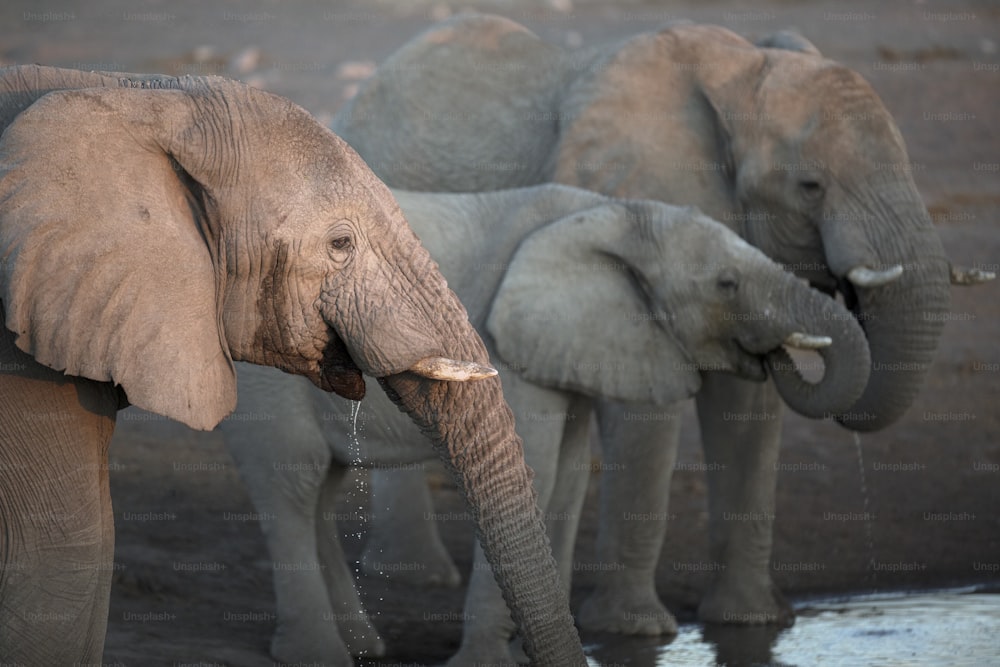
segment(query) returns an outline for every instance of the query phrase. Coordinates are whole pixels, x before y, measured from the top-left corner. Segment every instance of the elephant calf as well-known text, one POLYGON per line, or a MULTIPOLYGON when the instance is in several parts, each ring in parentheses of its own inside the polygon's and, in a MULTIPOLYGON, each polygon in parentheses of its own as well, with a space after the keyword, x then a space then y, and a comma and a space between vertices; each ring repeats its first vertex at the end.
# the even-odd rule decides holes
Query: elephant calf
MULTIPOLYGON (((841 410, 856 400, 868 380, 869 355, 862 329, 843 307, 784 270, 729 230, 695 210, 650 201, 618 200, 568 186, 548 185, 475 194, 426 194, 394 192, 406 216, 466 306, 470 318, 498 364, 542 507, 548 512, 550 537, 567 586, 578 515, 588 477, 587 428, 592 401, 598 397, 669 404, 698 392, 702 370, 723 371, 762 382, 769 373, 791 406, 812 415, 841 410), (806 384, 783 351, 782 344, 818 349, 827 371, 819 384, 806 384)), ((315 390, 307 381, 262 367, 242 365, 238 374, 240 412, 269 415, 265 421, 228 420, 221 426, 259 515, 274 519, 262 522, 274 567, 279 622, 271 653, 281 660, 324 661, 337 633, 354 653, 382 653, 382 643, 363 612, 343 556, 331 506, 337 485, 350 465, 376 466, 423 461, 431 455, 415 428, 377 391, 362 404, 360 453, 351 450, 352 404, 315 390), (319 567, 278 567, 282 563, 315 564, 319 567)), ((480 551, 469 590, 465 642, 457 664, 491 661, 506 651, 513 625, 480 551)))

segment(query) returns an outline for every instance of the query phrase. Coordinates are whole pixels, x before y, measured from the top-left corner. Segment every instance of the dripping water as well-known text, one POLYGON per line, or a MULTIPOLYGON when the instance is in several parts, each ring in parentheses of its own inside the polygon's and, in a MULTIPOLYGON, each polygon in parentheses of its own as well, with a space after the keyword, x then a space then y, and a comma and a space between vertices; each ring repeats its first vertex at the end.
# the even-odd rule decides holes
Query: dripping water
POLYGON ((860 436, 855 430, 852 434, 857 456, 861 491, 863 499, 863 520, 865 528, 868 558, 867 569, 869 573, 868 578, 874 592, 876 586, 876 577, 873 529, 873 518, 870 512, 870 496, 867 481, 860 436))
MULTIPOLYGON (((364 500, 366 493, 366 482, 362 472, 362 466, 361 449, 358 430, 358 417, 360 413, 361 405, 360 401, 351 401, 352 431, 349 438, 349 449, 351 456, 351 466, 354 472, 355 480, 355 485, 351 494, 355 500, 354 509, 359 520, 358 530, 353 536, 359 545, 363 537, 363 529, 366 519, 364 512, 364 500)), ((356 579, 360 574, 360 560, 355 560, 354 567, 356 579)))
MULTIPOLYGON (((349 449, 351 456, 351 463, 355 476, 355 485, 352 494, 356 500, 354 507, 355 513, 359 520, 358 529, 354 536, 359 552, 363 552, 363 543, 364 531, 368 516, 365 512, 365 498, 369 495, 366 479, 362 470, 362 460, 358 420, 361 409, 361 401, 351 401, 351 416, 352 430, 349 440, 349 449)), ((361 582, 361 561, 360 557, 354 560, 354 574, 355 582, 361 582)), ((380 594, 379 601, 384 599, 380 594)), ((384 573, 382 577, 388 577, 384 573)))
MULTIPOLYGON (((367 494, 366 483, 362 466, 361 448, 358 427, 358 419, 361 407, 360 401, 351 401, 351 418, 352 428, 349 438, 350 463, 355 482, 353 488, 348 494, 353 500, 351 507, 352 512, 359 522, 357 531, 352 535, 357 548, 361 549, 365 523, 368 521, 365 512, 365 498, 367 494)), ((361 572, 361 557, 353 560, 354 580, 354 585, 360 593, 361 572)))

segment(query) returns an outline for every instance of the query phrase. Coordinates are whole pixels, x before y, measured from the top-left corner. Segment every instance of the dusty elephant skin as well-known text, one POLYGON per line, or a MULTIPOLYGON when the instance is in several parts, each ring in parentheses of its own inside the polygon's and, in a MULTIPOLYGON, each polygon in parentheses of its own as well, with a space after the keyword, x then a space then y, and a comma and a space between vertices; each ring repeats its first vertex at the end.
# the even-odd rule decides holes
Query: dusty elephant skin
MULTIPOLYGON (((556 559, 568 585, 576 530, 590 471, 588 432, 594 398, 647 401, 666 406, 697 392, 702 370, 724 371, 763 381, 763 356, 773 369, 786 362, 776 355, 782 344, 821 348, 828 370, 817 386, 791 379, 796 391, 815 391, 826 410, 835 412, 855 402, 867 383, 870 361, 863 331, 845 308, 783 270, 727 228, 694 210, 651 201, 617 200, 580 189, 550 184, 528 188, 472 194, 395 193, 407 218, 457 292, 499 366, 546 518, 556 559)), ((371 399, 354 415, 346 402, 317 391, 299 379, 261 367, 239 365, 239 414, 269 416, 262 421, 227 421, 220 427, 253 501, 270 550, 277 603, 277 628, 272 646, 299 646, 302 660, 322 661, 327 638, 339 633, 355 655, 378 653, 383 646, 354 589, 339 536, 334 498, 349 466, 414 469, 431 454, 414 428, 384 400, 371 399), (317 563, 298 572, 287 564, 317 563)), ((463 646, 451 664, 494 664, 507 658, 507 636, 515 630, 481 552, 477 554, 470 585, 463 646)), ((375 572, 405 570, 414 558, 404 545, 400 552, 372 551, 369 565, 375 572)), ((792 369, 775 372, 797 379, 792 369)))
MULTIPOLYGON (((425 360, 438 357, 485 368, 489 358, 465 311, 407 225, 392 195, 346 144, 289 101, 226 79, 91 74, 31 65, 0 70, 0 106, 6 126, 0 144, 0 255, 3 259, 2 298, 6 326, 0 344, 0 482, 3 531, 0 535, 0 656, 5 663, 49 665, 101 663, 113 565, 114 531, 109 490, 107 449, 118 409, 130 403, 201 429, 212 429, 236 404, 235 359, 264 364, 307 377, 316 386, 356 400, 364 395, 363 373, 376 378, 442 454, 477 520, 480 535, 534 661, 545 665, 584 664, 583 654, 552 559, 511 415, 496 378, 464 383, 426 379, 408 369, 456 365, 425 360), (482 486, 488 470, 502 478, 502 485, 482 486)), ((352 661, 343 645, 331 642, 329 660, 341 665, 352 661)))
MULTIPOLYGON (((851 430, 881 430, 901 417, 917 395, 932 361, 949 307, 949 264, 914 181, 900 131, 870 86, 857 73, 822 57, 806 39, 787 33, 754 44, 721 27, 681 23, 612 44, 568 52, 546 43, 520 25, 496 16, 461 17, 432 28, 391 55, 331 124, 391 186, 447 191, 495 189, 551 180, 615 195, 696 205, 816 287, 842 296, 867 334, 872 356, 872 374, 864 395, 841 413, 829 414, 851 430)), ((782 406, 774 383, 755 385, 720 374, 708 374, 696 400, 708 475, 711 561, 717 574, 698 611, 703 621, 788 624, 792 615, 769 573, 782 406)), ((635 634, 672 633, 677 625, 657 598, 652 581, 666 526, 669 481, 676 456, 680 407, 662 421, 624 421, 626 411, 650 412, 654 410, 603 402, 598 409, 607 466, 619 472, 602 476, 599 560, 606 566, 578 616, 584 628, 635 634), (623 522, 614 517, 645 514, 654 520, 623 522), (638 479, 626 471, 661 471, 638 479)), ((404 505, 417 517, 419 474, 399 473, 375 486, 397 495, 392 513, 404 505)), ((783 395, 809 414, 810 392, 783 395)))

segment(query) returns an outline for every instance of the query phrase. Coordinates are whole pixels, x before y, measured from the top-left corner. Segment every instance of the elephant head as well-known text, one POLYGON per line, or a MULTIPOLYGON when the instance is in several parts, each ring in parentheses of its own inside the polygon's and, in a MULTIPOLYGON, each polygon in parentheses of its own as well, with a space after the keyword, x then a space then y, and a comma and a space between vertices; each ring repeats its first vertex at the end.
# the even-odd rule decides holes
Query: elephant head
POLYGON ((442 356, 443 336, 427 328, 424 299, 442 300, 442 293, 418 297, 412 292, 434 272, 389 192, 346 144, 288 101, 233 82, 211 79, 176 80, 176 89, 82 89, 51 92, 22 113, 6 130, 2 147, 3 227, 0 234, 7 270, 3 295, 8 327, 18 335, 18 346, 42 363, 70 374, 120 384, 133 404, 208 429, 235 407, 234 359, 270 365, 309 377, 317 385, 358 401, 363 395, 362 371, 378 378, 406 371, 423 358, 442 356))
POLYGON ((203 429, 212 427, 236 406, 234 359, 274 366, 307 377, 319 387, 358 401, 364 395, 363 373, 377 378, 398 404, 424 429, 445 458, 473 509, 481 539, 515 616, 522 624, 529 653, 542 664, 583 663, 583 655, 558 579, 511 416, 497 378, 465 383, 439 381, 492 376, 487 354, 466 313, 407 224, 394 198, 351 148, 290 101, 225 79, 88 75, 49 68, 0 70, 1 90, 20 89, 17 105, 39 98, 10 123, 0 140, 0 297, 18 347, 45 365, 73 375, 119 384, 133 404, 203 429))
POLYGON ((636 38, 611 56, 597 77, 584 83, 567 99, 597 101, 579 111, 563 139, 556 179, 594 189, 694 205, 731 227, 764 253, 831 294, 838 290, 866 332, 873 366, 865 393, 836 418, 854 430, 879 430, 899 418, 915 398, 935 351, 949 304, 949 263, 914 182, 901 133, 874 91, 857 73, 824 58, 805 39, 786 34, 765 43, 783 48, 758 48, 726 29, 703 25, 680 25, 636 38), (587 140, 601 129, 605 143, 632 147, 618 170, 584 171, 575 166, 609 159, 590 154, 587 140), (633 123, 610 122, 627 104, 633 123))
POLYGON ((693 396, 700 387, 700 370, 725 371, 756 380, 765 380, 764 357, 781 393, 791 407, 811 417, 847 408, 860 396, 868 380, 870 359, 864 333, 847 310, 780 267, 727 228, 692 208, 673 207, 656 201, 625 201, 600 206, 562 219, 533 233, 521 243, 499 288, 486 324, 502 359, 518 368, 523 376, 538 383, 607 398, 668 404, 693 396), (818 349, 824 358, 826 373, 816 385, 803 380, 781 346, 818 349))

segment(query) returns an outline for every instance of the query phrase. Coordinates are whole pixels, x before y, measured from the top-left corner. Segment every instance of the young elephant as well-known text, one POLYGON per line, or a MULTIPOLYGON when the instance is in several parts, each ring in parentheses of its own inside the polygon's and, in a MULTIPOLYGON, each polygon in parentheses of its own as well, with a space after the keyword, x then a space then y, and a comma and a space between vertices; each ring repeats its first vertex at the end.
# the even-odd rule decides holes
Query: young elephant
MULTIPOLYGON (((785 32, 757 46, 720 26, 683 24, 572 52, 546 43, 522 26, 501 17, 464 15, 433 27, 393 54, 334 119, 333 126, 390 186, 433 191, 479 191, 556 181, 613 195, 697 206, 771 257, 831 294, 839 291, 864 328, 874 365, 864 395, 836 418, 849 429, 870 430, 886 427, 905 413, 919 391, 936 349, 949 303, 949 264, 913 179, 900 131, 872 88, 857 73, 822 57, 805 39, 785 32)), ((773 383, 753 384, 725 374, 706 374, 697 402, 709 492, 710 558, 719 568, 698 612, 703 621, 783 624, 793 613, 773 584, 769 567, 781 420, 732 420, 726 416, 751 409, 779 415, 783 409, 773 383), (725 515, 746 515, 750 521, 725 521, 725 515)), ((666 527, 670 480, 679 440, 680 406, 671 407, 673 419, 628 422, 622 405, 604 401, 598 407, 606 462, 615 473, 602 475, 599 559, 604 565, 578 619, 588 629, 639 634, 675 633, 676 623, 655 595, 654 576, 666 527), (644 522, 615 520, 628 513, 654 517, 644 522)), ((393 512, 419 518, 428 510, 415 500, 419 474, 378 471, 382 504, 398 493, 393 512)))
MULTIPOLYGON (((862 330, 844 308, 785 271, 720 224, 694 210, 648 201, 615 200, 571 187, 548 185, 524 189, 476 194, 395 193, 407 218, 465 304, 500 368, 541 503, 549 518, 550 537, 566 585, 569 580, 578 516, 589 474, 587 426, 594 397, 669 404, 697 393, 703 370, 730 372, 760 382, 766 367, 793 408, 837 411, 854 402, 868 379, 869 355, 862 330), (823 379, 813 386, 801 379, 781 344, 818 349, 827 366, 823 379)), ((362 610, 340 547, 333 506, 336 488, 348 465, 387 466, 424 460, 431 452, 418 444, 419 435, 384 398, 372 396, 354 417, 349 403, 318 392, 300 379, 261 367, 239 368, 240 411, 269 417, 252 423, 232 419, 221 426, 259 515, 273 561, 279 620, 272 653, 281 659, 294 647, 297 660, 323 661, 326 643, 338 632, 356 652, 378 650, 382 647, 362 610), (359 452, 351 448, 354 419, 361 423, 359 452), (318 563, 319 567, 279 567, 280 563, 318 563)), ((507 651, 507 640, 514 628, 479 553, 470 586, 465 645, 455 664, 490 664, 507 651)), ((487 473, 487 484, 500 483, 487 473)))
MULTIPOLYGON (((439 381, 491 376, 486 349, 388 190, 345 143, 290 101, 222 78, 104 75, 41 67, 0 69, 0 258, 0 307, 6 323, 0 333, 0 663, 41 665, 97 664, 101 662, 111 586, 114 528, 108 482, 107 451, 117 410, 131 403, 205 430, 211 428, 236 406, 235 359, 265 364, 306 377, 315 386, 358 401, 366 394, 362 373, 374 378, 432 441, 467 498, 500 583, 539 665, 586 664, 547 541, 512 418, 496 378, 467 383, 439 381)), ((350 663, 345 647, 329 642, 330 659, 350 663)))

